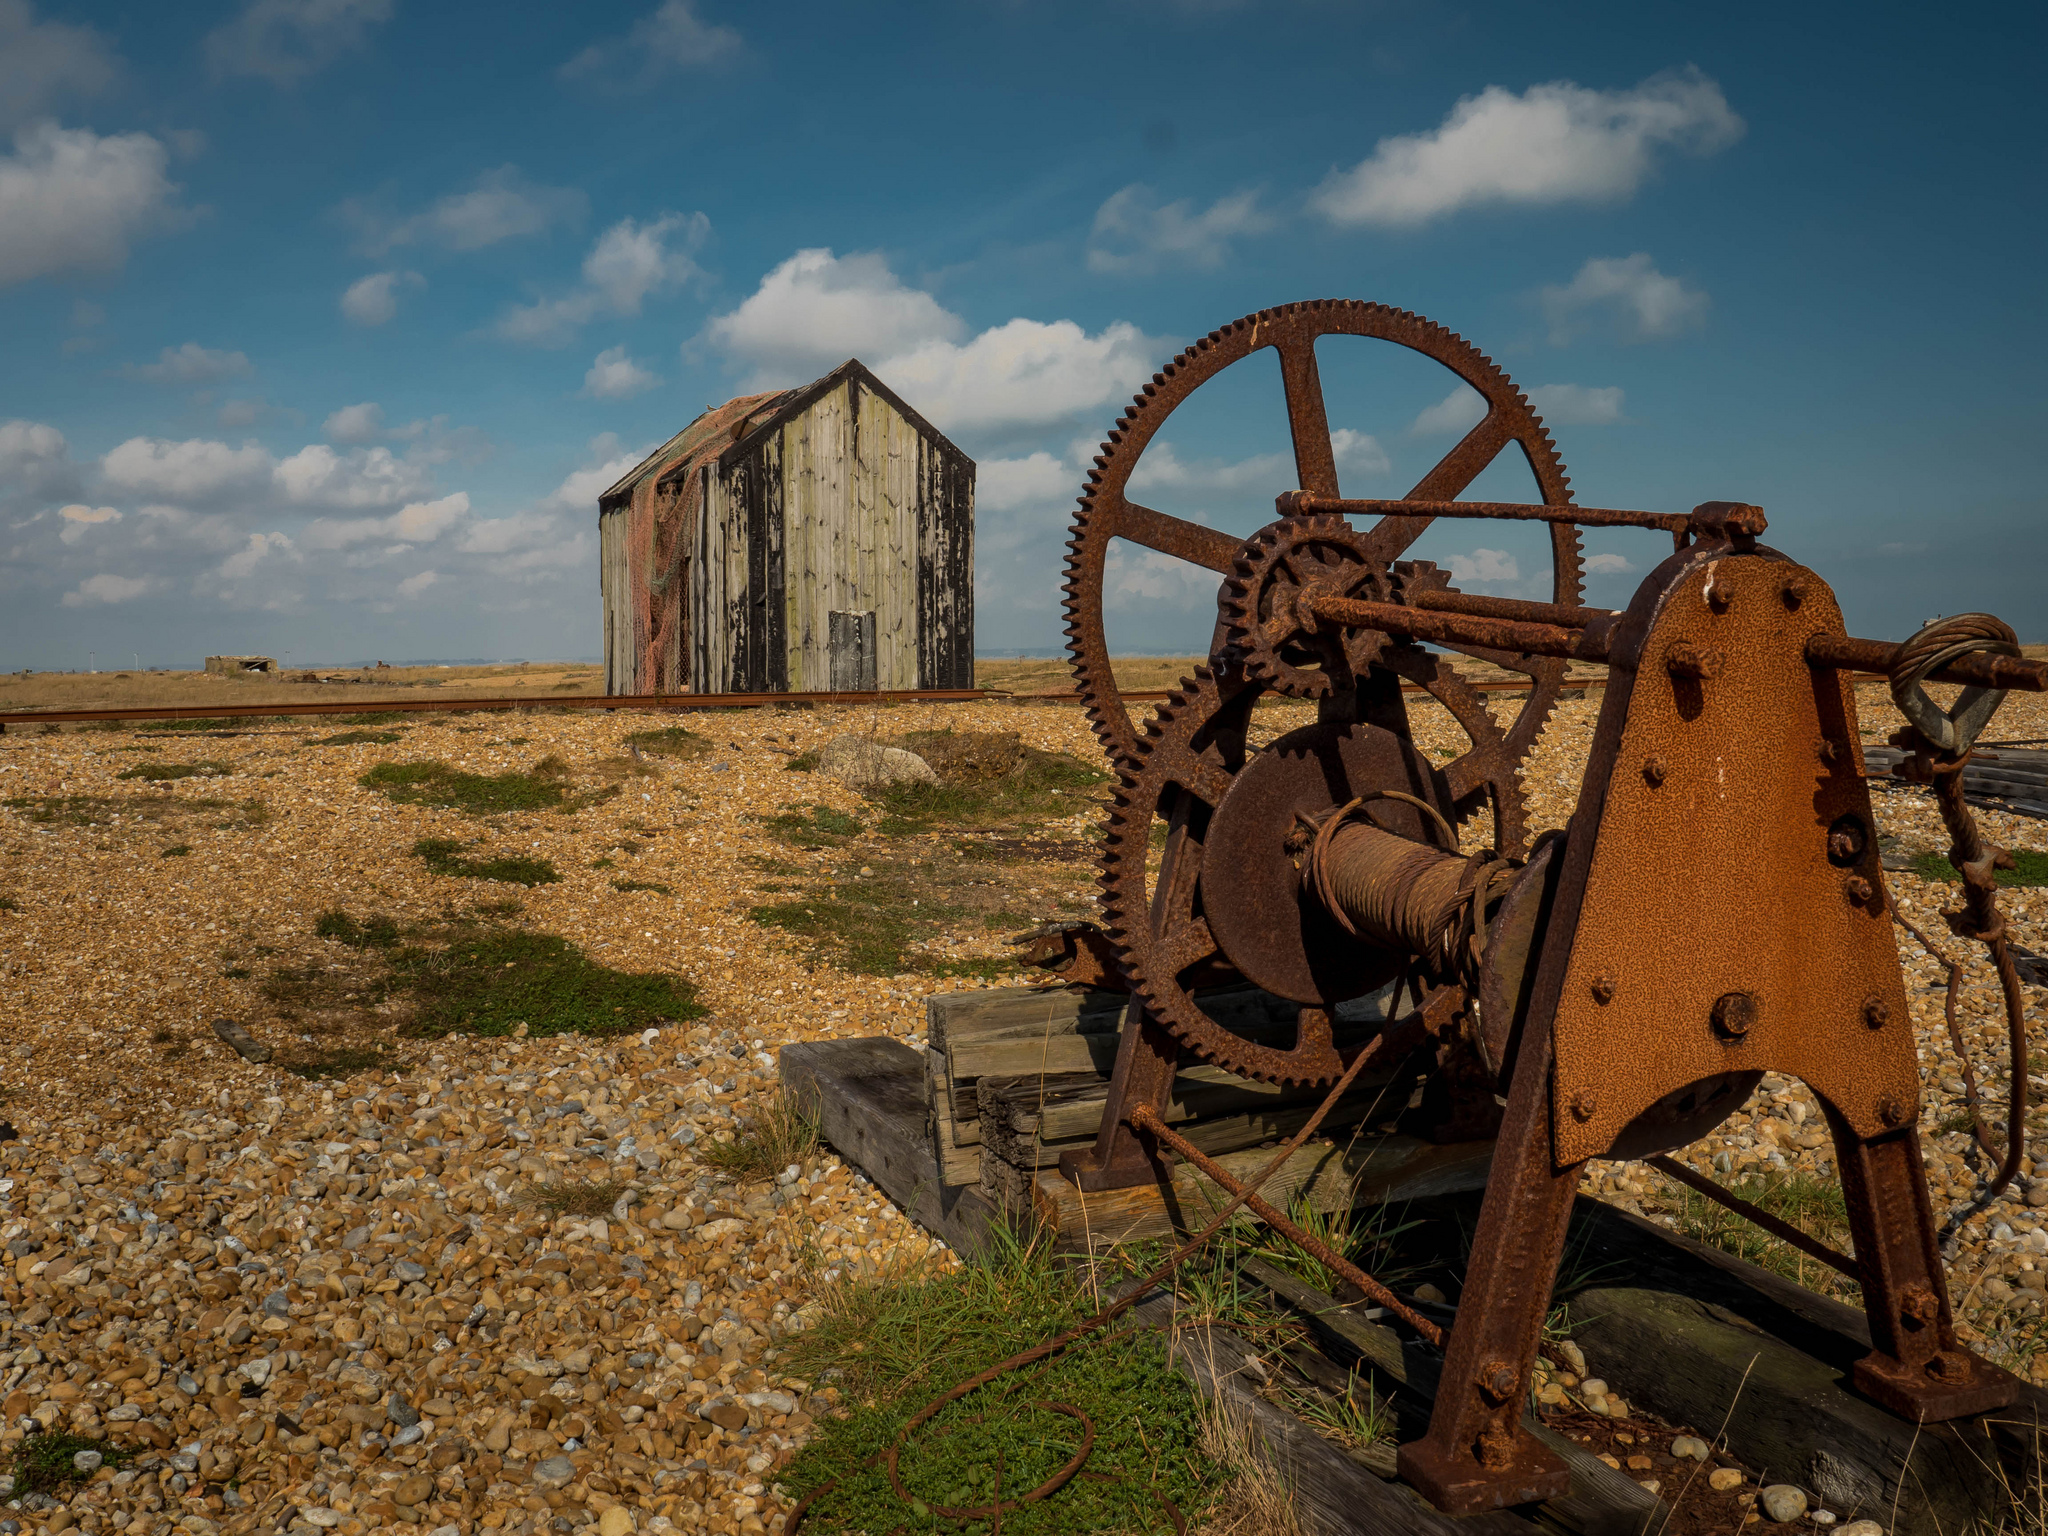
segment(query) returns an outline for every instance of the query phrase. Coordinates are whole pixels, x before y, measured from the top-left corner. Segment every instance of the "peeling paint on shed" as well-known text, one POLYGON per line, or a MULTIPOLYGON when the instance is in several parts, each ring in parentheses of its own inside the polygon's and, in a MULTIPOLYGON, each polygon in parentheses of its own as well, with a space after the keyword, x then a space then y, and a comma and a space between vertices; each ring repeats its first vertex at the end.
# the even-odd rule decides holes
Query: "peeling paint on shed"
POLYGON ((740 398, 706 412, 603 494, 599 506, 607 693, 971 687, 972 683, 974 463, 858 362, 853 360, 802 389, 740 398))

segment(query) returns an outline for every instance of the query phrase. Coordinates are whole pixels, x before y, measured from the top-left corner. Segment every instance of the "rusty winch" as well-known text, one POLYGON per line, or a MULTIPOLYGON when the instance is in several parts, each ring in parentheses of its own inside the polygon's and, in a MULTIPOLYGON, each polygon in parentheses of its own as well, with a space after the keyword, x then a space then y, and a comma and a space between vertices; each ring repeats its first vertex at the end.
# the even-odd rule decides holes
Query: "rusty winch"
MULTIPOLYGON (((1576 1186, 1588 1158, 1644 1158, 1695 1142, 1743 1104, 1766 1070, 1801 1078, 1820 1100, 1835 1146, 1856 1256, 1832 1256, 1861 1282, 1874 1348, 1853 1370, 1854 1387, 1905 1418, 1938 1421, 2009 1404, 2018 1383, 1957 1342, 1918 1143, 1919 1069, 1847 673, 1884 673, 1913 721, 1915 760, 1950 814, 1972 899, 1950 926, 2001 947, 1989 871, 1953 772, 2004 688, 2048 688, 2048 667, 2020 659, 2010 629, 1976 614, 1927 631, 1905 646, 1846 638, 1836 597, 1819 574, 1765 544, 1758 507, 1714 501, 1679 515, 1578 507, 1543 423, 1501 370, 1461 338, 1409 312, 1330 300, 1266 310, 1209 333, 1156 375, 1108 435, 1070 539, 1066 607, 1075 671, 1118 779, 1103 846, 1105 933, 1133 997, 1099 1142, 1062 1168, 1084 1190, 1134 1186, 1192 1150, 1160 1116, 1182 1050, 1266 1083, 1333 1085, 1362 1064, 1431 1052, 1445 1133, 1498 1139, 1429 1435, 1400 1449, 1400 1472, 1443 1511, 1468 1512, 1560 1495, 1566 1467, 1518 1426, 1576 1186), (1125 494, 1136 461, 1178 404, 1231 364, 1269 346, 1279 352, 1299 484, 1277 495, 1277 519, 1244 540, 1143 507, 1125 494), (1381 338, 1437 360, 1484 397, 1486 415, 1404 499, 1362 501, 1341 496, 1314 348, 1325 334, 1381 338), (1210 661, 1140 725, 1128 716, 1110 669, 1101 606, 1105 555, 1118 538, 1210 568, 1221 580, 1210 661), (1440 568, 1402 556, 1436 518, 1515 519, 1546 524, 1554 579, 1544 602, 1464 594, 1440 568), (1608 667, 1597 730, 1570 826, 1530 843, 1519 773, 1577 658, 1608 667), (1636 527, 1669 534, 1675 547, 1619 612, 1582 606, 1580 527, 1636 527), (1247 982, 1300 1007, 1292 1044, 1244 1038, 1204 1011, 1207 989, 1247 982), (1402 684, 1424 688, 1463 728, 1470 750, 1436 763, 1411 738, 1402 684), (1511 444, 1533 470, 1541 501, 1518 505, 1456 499, 1511 444), (1504 722, 1444 652, 1482 659, 1528 680, 1520 709, 1504 722), (1247 740, 1254 704, 1268 693, 1316 703, 1317 719, 1254 751, 1247 740), (1392 985, 1403 1004, 1365 1031, 1351 1005, 1392 985), (1966 685, 1950 713, 1927 701, 1925 681, 1966 685), (1487 847, 1462 850, 1457 826, 1489 814, 1487 847)), ((2023 1072, 2009 1114, 2018 1136, 2023 1072)))

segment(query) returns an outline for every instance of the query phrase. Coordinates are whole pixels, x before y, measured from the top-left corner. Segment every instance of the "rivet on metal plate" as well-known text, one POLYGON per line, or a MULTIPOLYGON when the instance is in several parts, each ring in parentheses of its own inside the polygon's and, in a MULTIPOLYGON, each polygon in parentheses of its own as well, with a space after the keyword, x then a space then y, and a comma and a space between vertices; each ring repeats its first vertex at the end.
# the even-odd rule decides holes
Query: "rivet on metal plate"
POLYGON ((1597 1101, 1591 1090, 1580 1090, 1571 1101, 1570 1110, 1575 1119, 1583 1123, 1590 1120, 1593 1116, 1597 1107, 1597 1101))
POLYGON ((1863 1019, 1867 1026, 1873 1029, 1883 1028, 1890 1021, 1891 1011, 1887 1002, 1880 997, 1873 995, 1865 999, 1862 1012, 1863 1019))
POLYGON ((1802 584, 1794 580, 1786 580, 1781 589, 1781 599, 1787 610, 1797 610, 1803 602, 1805 594, 1802 584))
POLYGON ((1590 993, 1597 1004, 1605 1005, 1610 1002, 1615 994, 1617 985, 1616 979, 1610 974, 1601 974, 1593 979, 1590 985, 1590 993))
POLYGON ((1666 764, 1660 756, 1652 755, 1645 759, 1642 770, 1643 777, 1648 784, 1653 787, 1661 786, 1667 775, 1666 764))
POLYGON ((1729 1040, 1738 1040, 1745 1036, 1760 1016, 1760 1003, 1752 993, 1738 991, 1725 994, 1716 1000, 1711 1011, 1711 1021, 1717 1033, 1729 1040))
POLYGON ((1818 747, 1818 755, 1824 763, 1832 764, 1839 760, 1840 754, 1840 749, 1836 743, 1830 739, 1823 738, 1818 747))
POLYGON ((1906 1116, 1905 1107, 1895 1094, 1887 1093, 1881 1097, 1877 1106, 1879 1120, 1888 1127, 1895 1128, 1904 1123, 1906 1116))
POLYGON ((1851 901, 1860 904, 1870 901, 1874 894, 1874 887, 1867 878, 1859 874, 1852 874, 1843 881, 1843 890, 1851 901))

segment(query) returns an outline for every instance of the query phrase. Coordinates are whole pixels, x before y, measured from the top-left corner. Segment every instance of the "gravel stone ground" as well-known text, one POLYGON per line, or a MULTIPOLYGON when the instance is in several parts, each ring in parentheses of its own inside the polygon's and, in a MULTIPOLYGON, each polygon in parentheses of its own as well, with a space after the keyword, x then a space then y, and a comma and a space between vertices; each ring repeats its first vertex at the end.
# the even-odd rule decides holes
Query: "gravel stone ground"
MULTIPOLYGON (((0 1489, 0 1536, 78 1529, 99 1536, 389 1529, 434 1536, 555 1531, 779 1531, 786 1507, 775 1476, 834 1400, 777 1368, 823 1278, 952 1258, 829 1150, 757 1182, 723 1178, 699 1154, 769 1102, 781 1043, 843 1035, 921 1036, 924 994, 970 983, 918 974, 856 977, 804 959, 799 941, 748 920, 765 859, 822 869, 859 850, 793 851, 755 820, 797 800, 859 813, 859 797, 820 776, 785 773, 790 757, 849 730, 890 737, 917 729, 1014 730, 1032 745, 1099 760, 1077 709, 978 704, 690 716, 716 750, 642 778, 619 766, 624 734, 671 720, 580 714, 417 722, 396 745, 305 746, 333 728, 263 727, 224 739, 100 732, 0 737, 0 800, 113 797, 81 820, 36 822, 32 805, 0 811, 0 1108, 17 1134, 0 1147, 0 1450, 34 1429, 65 1428, 135 1450, 53 1496, 0 1489), (567 936, 612 967, 674 974, 694 985, 710 1016, 616 1039, 394 1038, 394 1003, 308 1022, 322 1048, 380 1037, 394 1065, 320 1082, 242 1059, 212 1035, 214 1018, 236 1018, 281 1052, 297 1044, 260 989, 262 967, 332 954, 310 932, 331 907, 431 925, 511 892, 522 928, 567 936), (487 819, 389 800, 355 783, 375 762, 439 758, 478 773, 529 767, 552 752, 580 786, 623 786, 573 815, 515 812, 487 819), (426 836, 553 860, 563 880, 525 890, 432 873, 406 850, 426 836), (551 1217, 535 1193, 577 1179, 619 1188, 605 1215, 551 1217), (141 761, 225 763, 227 775, 154 784, 115 777, 141 761), (674 893, 612 888, 626 872, 674 893)), ((1953 1281, 1964 1326, 2026 1370, 2048 1280, 2048 1189, 2030 1179, 1960 1229, 1953 1281)), ((1940 1020, 1940 972, 1907 940, 1937 1209, 1963 1202, 1982 1171, 1952 1121, 1960 1086, 1940 1020)), ((1722 1172, 1829 1166, 1809 1095, 1769 1082, 1749 1107, 1686 1156, 1722 1172)), ((1560 825, 1569 810, 1598 703, 1563 704, 1528 768, 1535 827, 1560 825)), ((2002 1078, 1995 981, 1971 954, 1963 1010, 1991 1100, 2002 1078)), ((1011 901, 1049 916, 1089 894, 1084 862, 1022 866, 1011 901)), ((1946 847, 1925 795, 1880 793, 1881 828, 1908 851, 1946 847)), ((1594 1167, 1588 1189, 1656 1216, 1670 1193, 1637 1166, 1594 1167)), ((2044 949, 2044 892, 2014 889, 2005 901, 2019 943, 2044 949)), ((976 928, 942 935, 922 952, 933 961, 1000 954, 1001 938, 976 928)), ((1932 933, 1945 889, 1894 872, 1892 893, 1932 933)), ((2048 705, 2014 696, 1993 734, 2048 737, 2048 705)), ((2048 849, 2048 824, 1980 812, 1993 840, 2048 849)), ((1417 739, 1442 755, 1458 743, 1447 716, 1419 708, 1417 739)), ((1897 723, 1879 690, 1863 689, 1864 728, 1877 741, 1897 723)), ((1092 840, 1091 804, 1042 830, 1049 839, 1092 840)), ((1262 736, 1308 718, 1287 706, 1259 713, 1262 736)))

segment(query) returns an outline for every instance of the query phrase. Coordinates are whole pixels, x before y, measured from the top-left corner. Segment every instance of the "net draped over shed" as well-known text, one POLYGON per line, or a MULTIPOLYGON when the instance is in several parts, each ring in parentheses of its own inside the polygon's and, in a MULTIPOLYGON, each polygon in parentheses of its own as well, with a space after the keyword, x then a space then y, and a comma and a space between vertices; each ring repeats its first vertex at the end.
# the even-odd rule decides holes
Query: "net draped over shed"
POLYGON ((607 694, 972 687, 974 463, 855 359, 807 386, 734 399, 703 413, 601 495, 599 517, 607 694))

